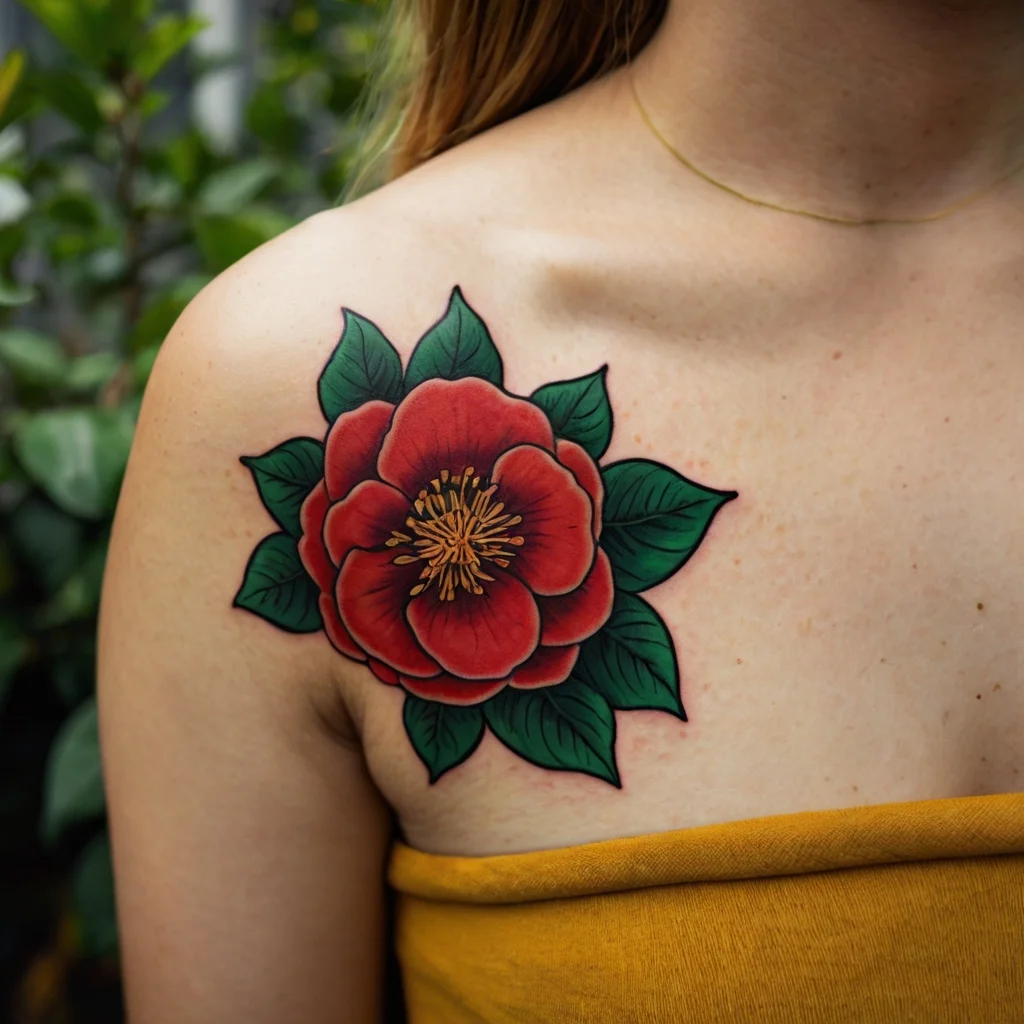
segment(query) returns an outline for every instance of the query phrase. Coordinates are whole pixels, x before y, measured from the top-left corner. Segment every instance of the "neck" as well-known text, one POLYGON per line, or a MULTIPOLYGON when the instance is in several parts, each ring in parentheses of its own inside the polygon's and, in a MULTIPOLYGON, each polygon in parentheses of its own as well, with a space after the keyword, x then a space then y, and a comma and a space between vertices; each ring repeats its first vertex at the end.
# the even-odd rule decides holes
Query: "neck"
POLYGON ((673 0, 660 33, 635 63, 635 85, 654 122, 675 147, 711 176, 764 201, 840 217, 881 219, 925 216, 999 180, 1024 161, 1024 6, 1016 0, 751 0, 673 0))

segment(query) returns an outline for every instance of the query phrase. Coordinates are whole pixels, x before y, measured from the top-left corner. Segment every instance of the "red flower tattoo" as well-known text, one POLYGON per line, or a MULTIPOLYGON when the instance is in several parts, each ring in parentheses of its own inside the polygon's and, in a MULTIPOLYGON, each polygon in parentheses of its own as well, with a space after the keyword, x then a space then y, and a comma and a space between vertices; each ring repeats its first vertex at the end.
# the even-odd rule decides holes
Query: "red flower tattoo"
POLYGON ((425 380, 396 406, 375 400, 337 418, 325 441, 325 476, 302 505, 299 553, 304 566, 321 589, 320 608, 327 634, 340 653, 367 662, 378 679, 424 698, 449 704, 471 704, 486 700, 507 685, 527 689, 559 684, 569 676, 578 656, 580 642, 597 632, 611 614, 614 593, 610 562, 598 546, 603 492, 599 471, 588 453, 575 442, 555 439, 543 411, 479 378, 425 380))
POLYGON ((737 495, 701 486, 658 463, 641 458, 599 465, 613 432, 604 368, 593 374, 545 385, 526 398, 504 391, 502 360, 483 322, 455 288, 446 315, 420 339, 404 371, 398 353, 373 323, 346 309, 344 334, 318 381, 320 404, 329 425, 325 439, 293 438, 261 456, 245 458, 264 504, 281 528, 255 549, 234 603, 291 632, 324 631, 338 653, 366 665, 377 679, 406 693, 403 718, 408 737, 434 781, 470 756, 488 729, 516 754, 543 768, 583 772, 620 786, 614 751, 616 710, 658 709, 685 720, 674 645, 662 619, 638 594, 671 577, 695 552, 719 508, 737 495))

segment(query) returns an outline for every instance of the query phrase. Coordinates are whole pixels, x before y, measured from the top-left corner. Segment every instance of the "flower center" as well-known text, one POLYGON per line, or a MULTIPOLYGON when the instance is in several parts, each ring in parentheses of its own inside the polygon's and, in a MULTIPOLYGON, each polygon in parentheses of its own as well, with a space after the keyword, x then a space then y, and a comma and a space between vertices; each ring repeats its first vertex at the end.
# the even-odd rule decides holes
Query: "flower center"
POLYGON ((436 582, 440 600, 454 600, 458 588, 480 595, 484 592, 482 582, 495 580, 482 567, 489 561, 504 569, 516 553, 509 548, 522 546, 524 539, 510 531, 523 520, 521 516, 505 513, 503 503, 493 501, 498 485, 483 486, 473 467, 468 467, 454 476, 446 468, 430 484, 430 489, 421 490, 406 521, 409 533, 394 530, 385 546, 411 548, 415 553, 398 555, 392 563, 406 565, 421 561, 425 563, 419 577, 420 582, 409 591, 414 597, 436 582))

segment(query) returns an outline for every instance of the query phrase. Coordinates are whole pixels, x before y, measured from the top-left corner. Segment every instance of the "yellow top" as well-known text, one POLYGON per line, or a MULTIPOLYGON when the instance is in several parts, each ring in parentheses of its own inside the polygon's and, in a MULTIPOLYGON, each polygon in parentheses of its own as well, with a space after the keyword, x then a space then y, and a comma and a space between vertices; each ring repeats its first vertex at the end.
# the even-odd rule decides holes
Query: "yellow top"
POLYGON ((399 894, 397 932, 410 1024, 630 1024, 678 1021, 731 1024, 856 1024, 862 1022, 987 1024, 1024 1023, 1024 793, 915 802, 769 817, 532 853, 474 858, 431 855, 397 844, 388 875, 399 894))

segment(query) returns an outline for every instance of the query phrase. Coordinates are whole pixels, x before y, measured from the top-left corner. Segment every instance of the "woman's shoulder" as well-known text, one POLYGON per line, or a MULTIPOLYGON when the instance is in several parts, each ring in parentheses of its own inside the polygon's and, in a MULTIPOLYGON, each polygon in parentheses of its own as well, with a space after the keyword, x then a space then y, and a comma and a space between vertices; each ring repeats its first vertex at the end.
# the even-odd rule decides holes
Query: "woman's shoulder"
POLYGON ((167 340, 156 372, 173 384, 230 400, 230 392, 242 387, 249 416, 237 422, 252 429, 255 393, 261 394, 260 419, 289 402, 286 382, 314 379, 339 336, 345 308, 374 320, 404 356, 415 341, 417 328, 437 317, 437 307, 456 284, 467 284, 500 305, 523 314, 543 303, 548 273, 574 261, 580 235, 588 233, 579 205, 601 187, 592 170, 596 151, 604 144, 599 127, 578 133, 570 142, 562 129, 575 112, 556 103, 500 126, 352 202, 315 214, 256 250, 217 277, 192 302, 167 340))

